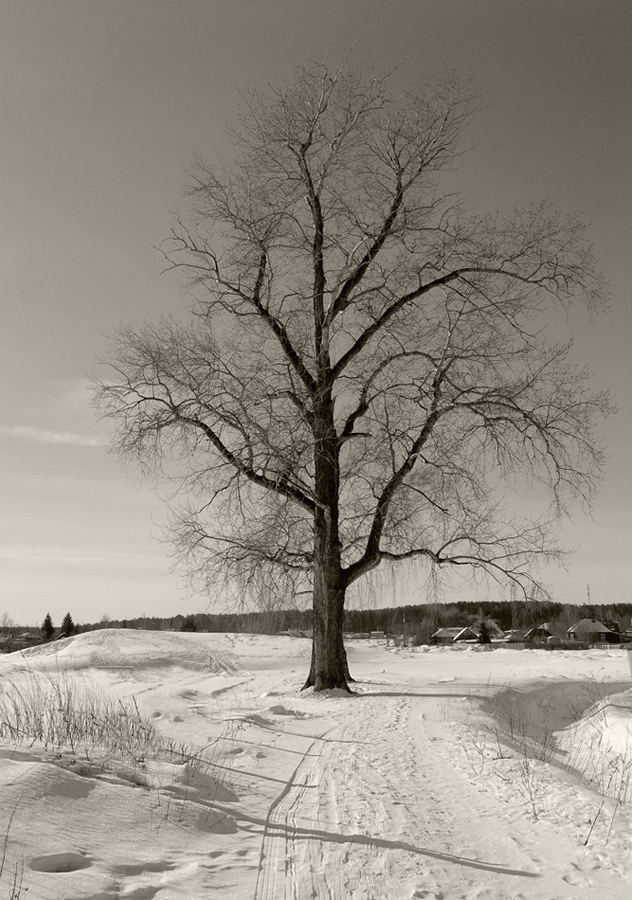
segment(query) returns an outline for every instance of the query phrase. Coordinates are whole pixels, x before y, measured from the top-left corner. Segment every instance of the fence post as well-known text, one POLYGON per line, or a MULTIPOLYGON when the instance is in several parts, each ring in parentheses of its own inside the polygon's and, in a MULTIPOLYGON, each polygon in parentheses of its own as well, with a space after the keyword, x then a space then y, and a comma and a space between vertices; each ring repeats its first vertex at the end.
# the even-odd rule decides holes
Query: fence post
POLYGON ((627 649, 626 652, 628 659, 631 677, 632 675, 632 649, 627 649))

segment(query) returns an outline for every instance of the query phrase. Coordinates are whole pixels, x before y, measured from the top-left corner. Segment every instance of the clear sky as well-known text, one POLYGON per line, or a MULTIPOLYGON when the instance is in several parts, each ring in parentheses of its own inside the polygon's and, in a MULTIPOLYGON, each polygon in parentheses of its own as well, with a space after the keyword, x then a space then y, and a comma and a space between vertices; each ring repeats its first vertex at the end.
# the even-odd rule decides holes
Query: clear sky
MULTIPOLYGON (((183 168, 196 151, 211 159, 229 152, 225 125, 234 117, 238 88, 289 76, 291 63, 353 48, 357 62, 374 59, 382 70, 403 62, 402 77, 448 65, 477 79, 486 105, 470 131, 471 149, 458 176, 481 212, 548 197, 562 211, 580 211, 591 225, 596 250, 612 287, 611 313, 592 326, 580 315, 568 325, 577 336, 576 357, 593 370, 595 386, 611 388, 620 413, 606 424, 603 435, 609 450, 608 469, 591 521, 578 512, 563 539, 577 550, 568 571, 550 571, 549 580, 563 602, 585 602, 587 582, 594 602, 632 601, 632 134, 632 4, 625 0, 195 0, 0 0, 0 610, 23 624, 39 624, 48 610, 57 624, 68 609, 77 623, 144 614, 165 616, 207 609, 208 598, 187 595, 159 539, 164 508, 153 489, 139 486, 107 450, 104 430, 90 408, 86 384, 113 326, 183 308, 184 300, 154 247, 167 235, 183 181, 183 168)), ((421 601, 409 579, 398 593, 400 602, 421 601)))

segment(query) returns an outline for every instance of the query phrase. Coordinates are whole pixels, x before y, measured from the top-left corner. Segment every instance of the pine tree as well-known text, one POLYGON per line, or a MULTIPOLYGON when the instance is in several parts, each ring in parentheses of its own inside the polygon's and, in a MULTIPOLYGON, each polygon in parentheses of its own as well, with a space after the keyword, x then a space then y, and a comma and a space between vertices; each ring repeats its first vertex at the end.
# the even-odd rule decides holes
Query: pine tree
POLYGON ((61 634, 64 636, 70 636, 75 633, 76 627, 71 616, 69 612, 67 612, 62 621, 61 626, 61 634))
POLYGON ((41 626, 41 630, 43 637, 45 641, 49 641, 53 638, 55 630, 50 613, 47 613, 43 621, 41 626))
POLYGON ((194 615, 188 615, 183 618, 180 631, 185 632, 197 632, 198 630, 197 624, 194 615))

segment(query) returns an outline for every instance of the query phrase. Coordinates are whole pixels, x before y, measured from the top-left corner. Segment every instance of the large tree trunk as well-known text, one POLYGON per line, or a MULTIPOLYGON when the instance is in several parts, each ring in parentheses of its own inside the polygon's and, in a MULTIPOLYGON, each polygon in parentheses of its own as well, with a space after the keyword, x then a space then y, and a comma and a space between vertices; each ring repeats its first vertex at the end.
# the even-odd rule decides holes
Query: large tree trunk
POLYGON ((304 688, 312 687, 318 691, 339 688, 348 691, 349 670, 343 640, 343 626, 345 590, 340 557, 340 547, 335 529, 331 527, 330 516, 320 511, 316 514, 314 541, 314 596, 312 658, 310 669, 304 688))
POLYGON ((312 687, 316 690, 340 688, 348 691, 349 670, 343 640, 343 620, 346 583, 342 568, 342 558, 338 524, 339 474, 339 447, 333 419, 333 401, 329 390, 325 390, 315 405, 314 425, 315 443, 315 483, 317 506, 314 518, 313 590, 313 639, 310 671, 304 688, 312 687))
POLYGON ((343 644, 342 631, 344 604, 344 589, 330 589, 328 593, 318 589, 314 583, 314 609, 313 622, 314 632, 312 640, 312 659, 308 676, 303 688, 312 687, 318 691, 340 688, 348 692, 349 670, 347 664, 347 655, 343 644))

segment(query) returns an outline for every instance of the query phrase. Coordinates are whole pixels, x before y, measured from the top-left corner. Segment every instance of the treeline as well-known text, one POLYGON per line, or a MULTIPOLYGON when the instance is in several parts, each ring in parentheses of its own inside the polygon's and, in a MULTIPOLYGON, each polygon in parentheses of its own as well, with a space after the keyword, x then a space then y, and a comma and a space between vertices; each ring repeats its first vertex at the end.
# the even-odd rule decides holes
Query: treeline
MULTIPOLYGON (((552 602, 489 602, 482 605, 477 602, 457 601, 449 604, 416 605, 360 610, 350 609, 345 612, 344 628, 345 632, 362 633, 378 632, 416 636, 425 641, 440 627, 463 626, 476 623, 484 619, 491 619, 503 630, 524 629, 547 622, 556 624, 561 632, 583 618, 592 618, 604 622, 617 623, 622 631, 630 627, 632 620, 632 604, 586 605, 571 605, 552 602)), ((114 620, 79 626, 78 632, 107 627, 122 627, 152 630, 277 634, 283 632, 310 632, 312 617, 311 609, 304 611, 293 609, 237 613, 200 613, 161 618, 148 616, 119 620, 114 620)))
MULTIPOLYGON (((404 635, 418 643, 427 643, 438 628, 472 625, 492 620, 502 631, 527 629, 533 626, 548 623, 556 634, 562 634, 582 618, 596 619, 622 632, 632 628, 632 603, 601 605, 573 605, 550 602, 489 602, 482 605, 478 602, 457 601, 447 604, 412 605, 374 609, 350 609, 345 611, 344 630, 348 633, 382 632, 394 635, 404 635)), ((16 625, 6 614, 0 621, 0 651, 9 652, 29 643, 40 643, 83 632, 106 628, 125 628, 158 631, 249 633, 253 634, 311 633, 312 611, 291 609, 261 612, 180 614, 170 617, 139 617, 112 621, 106 617, 95 623, 76 624, 68 612, 57 628, 48 613, 40 627, 30 633, 26 642, 20 640, 25 627, 16 625)))

